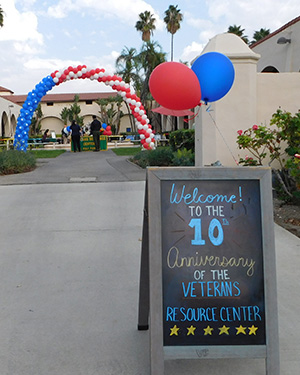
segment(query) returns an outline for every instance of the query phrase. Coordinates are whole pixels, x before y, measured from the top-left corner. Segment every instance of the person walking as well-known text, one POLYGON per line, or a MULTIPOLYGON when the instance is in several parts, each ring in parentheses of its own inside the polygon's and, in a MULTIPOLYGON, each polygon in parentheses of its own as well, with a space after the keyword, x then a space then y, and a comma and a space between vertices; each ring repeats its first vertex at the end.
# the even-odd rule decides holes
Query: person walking
POLYGON ((95 146, 95 151, 100 151, 100 134, 101 124, 99 120, 97 119, 95 115, 93 115, 93 120, 91 124, 90 130, 93 137, 93 139, 95 146))
POLYGON ((78 151, 79 153, 81 150, 80 143, 81 129, 79 125, 73 119, 71 126, 70 125, 72 143, 73 143, 74 152, 78 151))

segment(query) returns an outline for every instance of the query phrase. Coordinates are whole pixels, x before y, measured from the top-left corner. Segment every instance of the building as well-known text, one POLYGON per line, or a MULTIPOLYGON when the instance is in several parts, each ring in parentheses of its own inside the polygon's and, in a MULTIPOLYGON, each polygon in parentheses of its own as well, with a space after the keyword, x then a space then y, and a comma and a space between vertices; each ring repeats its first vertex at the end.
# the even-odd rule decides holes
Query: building
POLYGON ((12 101, 5 99, 10 96, 14 93, 10 90, 0 86, 0 114, 1 124, 0 135, 2 138, 7 137, 7 138, 12 137, 15 131, 16 127, 17 120, 21 107, 19 104, 11 102, 12 101))
MULTIPOLYGON (((280 29, 250 49, 236 34, 225 33, 217 35, 208 42, 201 54, 212 51, 220 52, 229 57, 235 67, 235 79, 232 87, 228 94, 218 101, 211 103, 209 111, 202 105, 195 122, 196 136, 196 165, 210 165, 218 161, 225 166, 237 166, 240 157, 245 158, 248 152, 238 149, 237 140, 237 130, 247 130, 255 124, 269 125, 272 115, 280 108, 293 114, 298 113, 300 106, 299 100, 300 94, 300 80, 299 67, 291 72, 280 72, 281 68, 278 61, 284 61, 284 57, 280 60, 279 54, 277 60, 272 60, 270 55, 263 57, 256 52, 258 47, 262 49, 265 43, 269 44, 273 40, 278 48, 283 46, 277 44, 277 40, 288 30, 292 29, 291 46, 292 40, 297 39, 294 35, 299 26, 299 20, 290 22, 290 26, 280 29), (262 58, 265 62, 261 66, 263 71, 266 66, 275 66, 279 73, 268 72, 261 73, 258 67, 262 58)), ((295 54, 291 65, 297 67, 296 61, 299 54, 295 54)))
POLYGON ((257 64, 257 72, 271 72, 275 73, 300 72, 300 16, 299 16, 251 46, 252 51, 260 55, 261 56, 257 64))
MULTIPOLYGON (((279 107, 294 114, 298 112, 300 107, 298 100, 300 93, 300 17, 297 17, 268 36, 250 47, 234 34, 226 33, 217 35, 208 42, 201 54, 212 51, 221 52, 230 58, 235 68, 235 81, 229 93, 223 98, 211 104, 209 112, 205 110, 205 106, 196 109, 195 113, 199 113, 194 122, 185 123, 181 117, 177 119, 177 128, 195 126, 196 132, 197 148, 196 164, 201 165, 209 165, 218 161, 227 166, 235 166, 240 157, 245 157, 245 153, 237 148, 237 130, 244 130, 256 124, 263 124, 268 125, 273 114, 279 107)), ((72 105, 75 94, 48 94, 41 99, 43 115, 42 129, 50 129, 60 134, 63 124, 60 115, 62 108, 72 105)), ((19 111, 26 98, 25 94, 21 96, 15 95, 9 90, 0 87, 0 104, 1 128, 0 137, 13 135, 19 111)), ((117 95, 117 91, 110 93, 99 93, 79 94, 81 111, 85 124, 89 123, 93 114, 98 114, 100 108, 94 101, 99 98, 117 95)), ((162 125, 159 131, 166 131, 171 130, 171 120, 169 116, 162 116, 162 125)), ((120 133, 126 131, 130 126, 129 115, 122 117, 120 133)), ((156 131, 155 115, 151 122, 156 131)), ((124 114, 128 113, 124 103, 124 114)))
MULTIPOLYGON (((43 115, 41 122, 41 131, 48 129, 52 132, 59 134, 64 126, 63 120, 61 118, 60 113, 64 107, 70 108, 74 101, 75 94, 79 96, 79 103, 81 110, 80 114, 83 118, 84 125, 88 125, 92 120, 93 115, 99 116, 100 107, 96 102, 96 100, 117 96, 117 92, 104 92, 102 93, 88 93, 74 94, 70 93, 60 94, 48 94, 43 97, 40 102, 43 115)), ((2 91, 0 99, 4 100, 11 104, 8 106, 15 106, 20 110, 28 95, 14 95, 11 91, 7 90, 6 92, 2 91)), ((125 132, 131 127, 128 112, 124 104, 122 109, 124 116, 121 121, 121 125, 120 132, 125 132)), ((19 113, 12 119, 11 132, 5 131, 1 133, 2 136, 13 135, 16 128, 16 122, 15 117, 17 118, 19 113)), ((6 125, 7 122, 4 113, 2 116, 6 125)))

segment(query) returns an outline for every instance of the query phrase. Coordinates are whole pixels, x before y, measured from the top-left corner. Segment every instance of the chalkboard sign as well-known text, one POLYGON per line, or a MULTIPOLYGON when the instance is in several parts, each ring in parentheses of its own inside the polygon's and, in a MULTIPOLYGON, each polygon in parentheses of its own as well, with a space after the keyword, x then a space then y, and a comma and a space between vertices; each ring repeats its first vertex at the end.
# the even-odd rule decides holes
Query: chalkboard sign
POLYGON ((203 181, 185 180, 183 181, 163 181, 161 185, 162 235, 163 313, 164 345, 242 345, 265 344, 265 318, 263 265, 260 194, 258 181, 226 180, 203 181))
POLYGON ((271 178, 270 168, 213 168, 149 168, 147 172, 147 194, 149 237, 150 326, 152 375, 163 374, 163 358, 190 358, 257 357, 266 358, 268 373, 279 374, 276 288, 271 178))

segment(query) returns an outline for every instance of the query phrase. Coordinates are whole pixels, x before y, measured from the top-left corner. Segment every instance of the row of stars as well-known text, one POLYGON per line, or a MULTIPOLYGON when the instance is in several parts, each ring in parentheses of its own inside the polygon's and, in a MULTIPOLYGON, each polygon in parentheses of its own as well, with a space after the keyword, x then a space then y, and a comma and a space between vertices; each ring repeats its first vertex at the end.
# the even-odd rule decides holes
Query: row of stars
MULTIPOLYGON (((248 335, 256 335, 256 331, 259 329, 253 325, 250 327, 245 327, 241 325, 239 327, 235 327, 236 331, 236 335, 242 334, 247 335, 247 328, 248 330, 248 335)), ((180 329, 177 325, 174 325, 170 330, 170 336, 178 336, 178 333, 180 329)), ((224 334, 229 335, 229 329, 231 328, 224 325, 222 327, 218 328, 219 330, 219 335, 220 335, 224 334)), ((208 325, 207 327, 203 329, 205 337, 207 335, 213 335, 214 328, 213 328, 208 325)), ((187 327, 187 336, 191 335, 195 335, 196 328, 192 325, 189 327, 187 327)))

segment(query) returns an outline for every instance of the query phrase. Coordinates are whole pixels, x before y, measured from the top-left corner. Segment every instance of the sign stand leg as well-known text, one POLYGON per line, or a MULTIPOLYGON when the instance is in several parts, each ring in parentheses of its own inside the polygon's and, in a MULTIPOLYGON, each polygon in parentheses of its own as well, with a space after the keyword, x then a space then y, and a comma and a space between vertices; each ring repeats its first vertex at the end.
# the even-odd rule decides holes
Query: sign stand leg
POLYGON ((148 203, 147 182, 146 182, 143 223, 142 244, 141 260, 140 271, 140 278, 139 301, 138 330, 149 330, 149 238, 148 215, 148 203))

